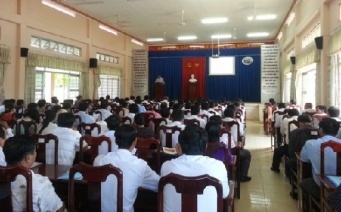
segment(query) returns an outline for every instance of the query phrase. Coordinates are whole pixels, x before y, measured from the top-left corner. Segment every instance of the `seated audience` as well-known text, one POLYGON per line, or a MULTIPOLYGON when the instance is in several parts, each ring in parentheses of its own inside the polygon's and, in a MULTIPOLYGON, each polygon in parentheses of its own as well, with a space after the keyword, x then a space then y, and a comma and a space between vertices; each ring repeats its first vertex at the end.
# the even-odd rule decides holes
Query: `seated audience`
POLYGON ((80 95, 76 97, 76 101, 75 101, 73 106, 76 108, 79 108, 79 104, 81 103, 83 99, 81 95, 80 95))
POLYGON ((193 105, 191 108, 191 115, 186 117, 185 119, 189 120, 194 119, 198 120, 200 123, 200 127, 204 129, 206 124, 206 121, 198 116, 200 111, 200 107, 197 105, 193 105))
POLYGON ((209 112, 208 113, 209 107, 209 103, 207 102, 202 102, 201 105, 201 110, 199 114, 202 115, 206 115, 208 118, 209 119, 213 114, 209 112))
POLYGON ((136 98, 135 101, 136 105, 137 104, 139 109, 139 113, 145 113, 146 112, 146 108, 142 105, 142 101, 140 96, 139 98, 136 98))
POLYGON ((100 133, 98 136, 104 136, 102 135, 109 137, 111 141, 111 151, 114 151, 118 149, 118 147, 115 141, 115 131, 118 126, 120 126, 121 122, 121 120, 119 116, 117 115, 112 115, 110 116, 104 120, 107 124, 108 131, 100 133))
POLYGON ((55 124, 56 115, 56 111, 54 110, 47 110, 46 109, 45 114, 46 115, 44 121, 38 127, 38 133, 42 135, 50 134, 56 127, 57 129, 57 124, 55 124))
MULTIPOLYGON (((35 125, 39 124, 40 122, 40 116, 38 111, 36 110, 38 109, 27 109, 22 119, 18 119, 17 121, 17 125, 20 121, 30 122, 28 121, 35 121, 35 125)), ((20 132, 15 132, 17 131, 17 127, 15 126, 13 130, 14 131, 14 135, 24 135, 25 133, 24 128, 23 126, 20 130, 20 132)), ((31 126, 29 130, 29 135, 34 135, 32 134, 38 133, 34 131, 34 126, 31 126)))
MULTIPOLYGON (((33 211, 64 211, 64 207, 63 203, 57 195, 52 184, 48 178, 38 174, 34 174, 32 170, 32 189, 33 207, 33 211)), ((36 158, 36 154, 35 143, 28 138, 22 137, 10 137, 6 142, 3 148, 7 164, 10 165, 21 165, 29 169, 34 163, 36 158)), ((13 211, 26 211, 26 179, 22 176, 17 176, 15 181, 11 183, 12 201, 13 211)))
MULTIPOLYGON (((204 155, 208 139, 207 132, 202 128, 194 124, 186 126, 187 127, 179 134, 179 142, 176 146, 176 150, 179 156, 179 157, 163 163, 161 170, 161 176, 165 176, 172 173, 190 177, 191 176, 197 176, 207 174, 217 179, 222 183, 223 191, 223 197, 225 198, 229 194, 229 190, 227 172, 224 165, 221 161, 202 155, 204 155)), ((170 212, 181 211, 181 194, 177 193, 172 185, 167 185, 164 189, 164 211, 170 212)), ((203 194, 198 196, 198 203, 197 201, 199 211, 217 211, 216 198, 216 191, 212 188, 206 188, 203 194)))
POLYGON ((317 107, 316 105, 316 112, 313 116, 313 126, 317 128, 319 127, 319 122, 320 122, 322 118, 324 118, 328 116, 326 113, 327 109, 326 106, 322 105, 318 105, 317 107))
POLYGON ((101 120, 99 121, 104 121, 106 119, 113 114, 107 109, 109 105, 107 101, 102 101, 101 100, 100 109, 95 110, 101 112, 101 120))
MULTIPOLYGON (((335 119, 329 118, 325 118, 320 121, 319 126, 319 130, 320 138, 313 140, 307 140, 301 151, 300 158, 302 162, 311 163, 312 167, 312 172, 313 178, 306 178, 301 181, 302 195, 305 202, 308 202, 308 194, 315 198, 315 199, 320 200, 320 181, 318 177, 320 173, 320 150, 321 144, 327 142, 331 140, 341 143, 341 140, 335 137, 339 129, 339 125, 335 119)), ((331 150, 330 148, 326 148, 324 162, 325 160, 325 175, 336 175, 336 153, 331 150)), ((310 211, 309 204, 305 207, 308 207, 308 211, 310 211)))
POLYGON ((1 126, 0 127, 0 166, 4 166, 8 165, 6 163, 5 156, 3 152, 3 147, 6 141, 6 133, 5 129, 1 126))
MULTIPOLYGON (((82 123, 91 124, 96 122, 96 121, 92 116, 88 114, 89 109, 89 105, 86 101, 82 101, 84 102, 79 103, 79 112, 74 115, 79 115, 82 121, 82 123)), ((75 124, 76 129, 78 125, 78 119, 75 124)))
POLYGON ((38 108, 37 109, 40 114, 44 114, 45 112, 46 100, 44 99, 40 99, 37 104, 38 108))
POLYGON ((283 119, 281 123, 280 131, 282 136, 284 137, 284 141, 285 143, 289 143, 289 133, 293 130, 297 128, 296 125, 292 124, 290 125, 290 129, 288 128, 288 124, 290 121, 297 120, 297 119, 299 115, 299 111, 296 109, 288 109, 287 112, 288 117, 283 119))
POLYGON ((154 137, 155 135, 153 131, 153 130, 148 127, 145 127, 145 122, 143 113, 138 113, 140 114, 136 114, 134 118, 134 123, 136 127, 137 131, 137 137, 142 138, 147 138, 154 137))
MULTIPOLYGON (((76 151, 78 151, 80 147, 80 143, 79 138, 80 140, 81 135, 77 130, 73 130, 73 126, 75 119, 72 113, 61 113, 58 118, 58 127, 51 131, 51 133, 57 136, 59 141, 58 146, 58 164, 63 165, 72 165, 75 158, 76 151)), ((49 143, 46 147, 46 164, 54 164, 54 143, 49 143)), ((85 142, 84 146, 87 144, 85 142)))
POLYGON ((165 125, 171 124, 173 122, 169 119, 170 117, 170 109, 166 108, 168 109, 162 109, 160 112, 161 117, 165 119, 166 121, 166 123, 162 122, 161 121, 160 126, 165 125))
MULTIPOLYGON (((159 176, 148 166, 147 162, 134 156, 131 151, 134 149, 137 141, 137 129, 132 125, 121 125, 116 130, 115 135, 118 148, 116 151, 107 153, 105 156, 99 156, 99 159, 96 158, 94 165, 99 166, 110 164, 120 169, 123 174, 123 211, 134 211, 133 207, 139 187, 141 187, 155 191, 159 190, 158 189, 159 176)), ((116 210, 116 205, 117 199, 115 194, 117 189, 116 184, 116 180, 114 176, 108 176, 106 182, 102 183, 101 195, 102 199, 101 205, 102 210, 107 212, 116 210)))
POLYGON ((317 110, 313 109, 313 104, 311 103, 305 103, 304 110, 301 111, 302 114, 306 113, 310 114, 308 113, 315 113, 316 111, 317 110))
POLYGON ((17 117, 13 116, 15 112, 15 108, 13 103, 9 102, 6 102, 5 107, 5 109, 4 113, 1 114, 1 120, 6 121, 10 121, 14 120, 15 122, 16 118, 17 117))
POLYGON ((125 116, 130 118, 132 122, 134 122, 134 118, 137 113, 138 115, 139 110, 138 105, 134 103, 133 103, 129 105, 129 113, 127 114, 125 114, 125 116))

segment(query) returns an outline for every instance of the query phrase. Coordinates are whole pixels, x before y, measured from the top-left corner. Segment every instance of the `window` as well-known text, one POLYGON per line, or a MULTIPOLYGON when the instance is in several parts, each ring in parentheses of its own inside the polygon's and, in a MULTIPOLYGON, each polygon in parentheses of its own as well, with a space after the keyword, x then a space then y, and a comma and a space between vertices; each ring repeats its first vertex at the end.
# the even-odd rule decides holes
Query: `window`
POLYGON ((38 37, 32 36, 31 39, 31 46, 37 48, 49 50, 57 52, 64 54, 72 55, 77 56, 81 56, 81 48, 73 46, 55 41, 38 37))
POLYGON ((314 106, 315 104, 315 95, 316 97, 315 89, 316 71, 316 69, 312 69, 302 74, 302 105, 305 105, 305 103, 312 103, 314 106))
POLYGON ((100 53, 98 53, 97 52, 96 57, 99 61, 102 61, 110 63, 118 64, 119 62, 119 57, 116 57, 100 53))
POLYGON ((98 89, 98 96, 101 97, 105 97, 106 95, 110 95, 111 98, 119 97, 119 78, 118 76, 106 75, 100 75, 100 79, 101 83, 100 87, 98 89))
POLYGON ((50 102, 52 96, 57 96, 59 102, 63 102, 65 98, 66 99, 75 99, 79 94, 80 73, 78 72, 55 69, 46 68, 40 67, 36 67, 36 86, 35 99, 36 103, 39 99, 44 99, 48 102, 50 102))
POLYGON ((285 75, 284 91, 284 102, 290 102, 290 97, 291 83, 292 73, 289 73, 285 75))

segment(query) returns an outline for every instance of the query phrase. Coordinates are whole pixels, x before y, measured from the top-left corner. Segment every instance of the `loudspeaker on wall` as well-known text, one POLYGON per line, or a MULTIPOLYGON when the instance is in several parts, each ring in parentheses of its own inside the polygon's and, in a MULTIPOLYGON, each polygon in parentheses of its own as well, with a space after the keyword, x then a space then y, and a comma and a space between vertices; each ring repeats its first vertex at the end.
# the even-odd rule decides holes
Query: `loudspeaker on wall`
POLYGON ((27 57, 28 55, 28 53, 29 49, 27 48, 20 48, 20 56, 23 57, 27 57))
POLYGON ((315 37, 315 42, 316 48, 320 50, 323 49, 323 37, 321 36, 319 37, 315 37))
POLYGON ((290 60, 293 66, 294 65, 296 64, 296 57, 295 56, 291 56, 290 59, 290 60))
POLYGON ((92 68, 97 68, 97 58, 90 58, 89 63, 89 67, 92 68))

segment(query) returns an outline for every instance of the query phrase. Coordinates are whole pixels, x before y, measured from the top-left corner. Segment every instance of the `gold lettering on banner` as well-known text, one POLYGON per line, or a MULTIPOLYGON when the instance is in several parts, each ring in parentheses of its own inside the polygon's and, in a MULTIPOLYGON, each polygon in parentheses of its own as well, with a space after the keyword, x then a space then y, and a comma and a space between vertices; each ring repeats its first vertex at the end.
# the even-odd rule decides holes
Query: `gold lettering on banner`
POLYGON ((200 64, 199 63, 195 63, 195 67, 199 67, 200 64))
POLYGON ((187 67, 190 68, 192 67, 192 64, 191 63, 187 63, 187 67))

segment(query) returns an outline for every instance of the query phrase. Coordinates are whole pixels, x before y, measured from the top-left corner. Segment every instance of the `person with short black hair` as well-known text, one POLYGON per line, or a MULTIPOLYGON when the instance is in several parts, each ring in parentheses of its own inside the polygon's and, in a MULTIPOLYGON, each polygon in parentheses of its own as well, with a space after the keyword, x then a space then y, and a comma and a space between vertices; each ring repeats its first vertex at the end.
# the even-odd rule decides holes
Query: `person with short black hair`
MULTIPOLYGON (((137 129, 132 125, 127 125, 125 124, 118 127, 115 132, 116 142, 118 149, 113 152, 110 152, 103 156, 99 156, 98 160, 95 160, 94 166, 100 166, 108 164, 111 164, 121 170, 123 174, 123 211, 133 211, 133 205, 135 201, 139 187, 149 189, 154 191, 158 191, 158 184, 160 177, 148 165, 146 161, 138 158, 132 154, 137 141, 137 129)), ((117 184, 114 176, 108 176, 107 180, 102 185, 101 194, 102 198, 101 207, 102 211, 116 211, 116 195, 112 195, 116 188, 117 184)))
POLYGON ((335 119, 337 121, 341 121, 340 117, 339 119, 340 113, 340 112, 339 108, 335 107, 336 106, 332 106, 328 108, 327 113, 330 117, 331 118, 335 119))
POLYGON ((191 115, 186 117, 185 119, 189 120, 194 119, 198 120, 200 123, 200 127, 204 129, 206 124, 206 121, 198 116, 200 111, 200 107, 198 105, 194 105, 192 106, 191 107, 191 115))
MULTIPOLYGON (((32 170, 32 189, 33 211, 63 211, 64 207, 63 203, 57 195, 52 184, 48 178, 38 174, 34 174, 32 170)), ((34 141, 27 137, 10 137, 6 142, 3 148, 7 164, 10 165, 21 165, 29 170, 35 161, 36 157, 36 152, 35 145, 34 141)), ((22 176, 18 175, 15 180, 11 183, 12 201, 13 211, 25 211, 26 193, 26 179, 22 176)))
POLYGON ((83 99, 81 95, 79 95, 76 97, 76 101, 74 103, 74 107, 77 108, 78 108, 80 103, 81 103, 83 99))
MULTIPOLYGON (((108 131, 100 133, 98 136, 105 136, 110 138, 111 142, 111 151, 114 151, 118 149, 118 147, 115 141, 116 139, 114 134, 117 127, 120 126, 121 122, 121 118, 117 115, 112 115, 110 116, 104 120, 107 124, 108 131)), ((101 155, 102 150, 100 148, 99 152, 101 155)))
POLYGON ((111 108, 107 100, 104 100, 100 102, 100 108, 95 111, 97 111, 101 112, 101 120, 99 121, 104 121, 106 119, 113 114, 109 111, 108 107, 109 108, 111 108))
POLYGON ((284 135, 285 137, 284 141, 287 145, 289 142, 289 133, 293 130, 297 128, 296 125, 292 124, 291 124, 289 129, 288 127, 288 123, 292 121, 297 120, 297 119, 299 115, 299 111, 296 109, 288 109, 287 112, 288 117, 283 119, 281 123, 280 130, 280 131, 283 137, 284 135))
POLYGON ((55 125, 56 115, 57 114, 55 110, 46 110, 45 113, 45 118, 42 123, 38 126, 38 133, 42 135, 50 134, 54 129, 58 127, 56 123, 55 125))
MULTIPOLYGON (((61 113, 58 117, 58 127, 52 130, 51 133, 57 136, 59 141, 58 146, 58 164, 63 165, 72 165, 75 158, 76 151, 79 151, 80 145, 80 140, 81 134, 77 131, 72 129, 74 125, 75 119, 73 113, 61 113)), ((54 164, 54 143, 49 143, 46 147, 46 164, 54 164)), ((84 147, 88 144, 84 143, 84 147)))
MULTIPOLYGON (((96 122, 96 121, 92 116, 88 114, 89 108, 89 103, 85 101, 81 101, 83 102, 79 103, 79 112, 75 113, 75 115, 79 115, 82 121, 82 123, 91 124, 96 122)), ((77 119, 75 125, 76 129, 78 125, 79 124, 77 119)))
MULTIPOLYGON (((320 161, 321 154, 320 153, 321 144, 322 144, 331 140, 336 142, 341 143, 341 140, 335 137, 339 129, 339 125, 335 119, 329 118, 325 118, 320 121, 319 126, 319 132, 320 138, 306 141, 306 142, 301 151, 300 157, 301 161, 312 164, 312 178, 306 178, 302 180, 301 185, 303 198, 307 201, 308 194, 315 198, 315 199, 320 200, 320 181, 318 175, 320 174, 320 170, 321 166, 320 161)), ((325 148, 324 161, 326 165, 325 168, 325 175, 336 175, 336 153, 330 148, 325 148)), ((308 204, 308 211, 310 211, 308 204)))
POLYGON ((145 127, 145 122, 144 115, 140 113, 138 114, 136 114, 134 118, 134 123, 137 129, 137 137, 142 138, 147 138, 154 137, 155 135, 152 129, 145 127))
MULTIPOLYGON (((221 161, 205 156, 203 156, 205 152, 208 139, 207 131, 195 124, 192 124, 187 126, 179 135, 179 142, 176 146, 176 150, 179 156, 179 157, 163 163, 161 170, 161 176, 165 176, 171 173, 182 175, 188 177, 198 176, 200 175, 207 174, 219 180, 222 184, 224 199, 229 193, 227 173, 225 166, 221 161)), ((213 189, 205 189, 204 193, 198 197, 197 207, 202 211, 217 211, 216 198, 216 191, 213 189)), ((166 211, 181 211, 181 201, 180 194, 175 192, 174 188, 166 186, 164 189, 164 208, 169 209, 166 211)))

